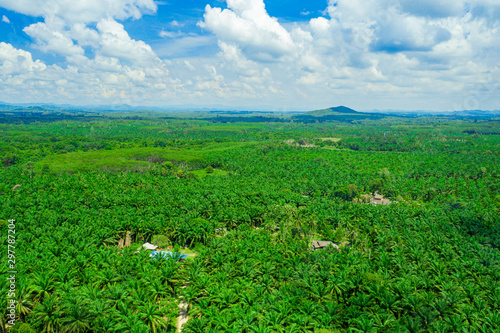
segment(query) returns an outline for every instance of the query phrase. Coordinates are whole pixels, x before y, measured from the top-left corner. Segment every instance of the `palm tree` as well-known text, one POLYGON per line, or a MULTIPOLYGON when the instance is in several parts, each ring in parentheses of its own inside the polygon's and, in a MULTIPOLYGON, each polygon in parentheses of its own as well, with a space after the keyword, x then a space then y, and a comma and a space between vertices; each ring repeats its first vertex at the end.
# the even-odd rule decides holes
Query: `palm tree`
POLYGON ((45 297, 44 297, 43 301, 35 306, 31 315, 35 317, 38 325, 43 324, 43 332, 52 333, 58 333, 61 320, 61 312, 59 309, 57 302, 57 297, 54 295, 50 295, 45 297))
POLYGON ((108 288, 107 292, 106 292, 108 300, 108 304, 115 307, 121 302, 126 303, 131 299, 128 295, 128 291, 120 285, 114 284, 113 285, 109 285, 108 288))
MULTIPOLYGON (((7 331, 7 319, 6 321, 7 310, 5 306, 0 309, 0 333, 6 333, 7 331)), ((0 300, 4 304, 6 304, 6 299, 4 298, 0 300)))
POLYGON ((165 317, 165 311, 158 308, 158 306, 150 302, 146 302, 143 306, 139 308, 139 316, 154 333, 158 332, 159 329, 164 328, 166 329, 169 325, 169 319, 165 317))
POLYGON ((51 274, 47 274, 47 272, 42 272, 34 274, 33 281, 33 285, 29 287, 32 291, 36 292, 36 294, 35 298, 41 297, 40 298, 42 299, 48 296, 51 291, 52 291, 54 287, 54 283, 53 282, 54 280, 51 274))
POLYGON ((86 332, 90 327, 91 319, 90 315, 85 308, 82 303, 75 299, 73 299, 74 302, 70 303, 68 306, 64 307, 62 312, 65 316, 61 319, 62 325, 62 332, 78 333, 82 332, 86 332))
POLYGON ((23 285, 19 287, 18 292, 16 290, 16 301, 15 310, 18 315, 22 318, 26 316, 31 311, 31 307, 33 306, 32 296, 32 292, 29 287, 23 285))
POLYGON ((117 325, 117 323, 115 319, 111 317, 109 312, 105 312, 107 313, 104 315, 102 314, 98 316, 93 320, 92 325, 90 329, 96 332, 114 332, 117 325))
POLYGON ((131 333, 147 333, 151 332, 150 328, 141 320, 139 314, 131 314, 124 316, 120 316, 118 320, 119 324, 116 327, 116 332, 131 333))

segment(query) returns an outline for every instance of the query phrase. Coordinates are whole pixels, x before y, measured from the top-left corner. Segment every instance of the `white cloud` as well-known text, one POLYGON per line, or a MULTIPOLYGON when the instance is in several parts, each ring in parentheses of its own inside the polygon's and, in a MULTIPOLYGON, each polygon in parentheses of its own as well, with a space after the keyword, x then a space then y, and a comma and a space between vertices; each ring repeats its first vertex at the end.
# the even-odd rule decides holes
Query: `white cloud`
POLYGON ((8 24, 10 24, 10 21, 7 16, 3 15, 2 18, 2 22, 4 22, 8 24))
MULTIPOLYGON (((104 58, 108 57, 107 63, 114 63, 115 59, 132 64, 157 68, 160 61, 149 45, 139 40, 132 39, 125 30, 122 24, 118 23, 115 19, 140 18, 143 13, 151 13, 157 10, 156 3, 152 0, 92 0, 76 2, 67 0, 50 0, 42 2, 31 0, 12 1, 8 0, 0 0, 0 5, 25 14, 44 17, 44 22, 38 22, 23 29, 35 42, 34 46, 45 52, 52 53, 66 57, 67 62, 76 64, 86 70, 94 65, 100 68, 104 58), (86 58, 85 51, 88 46, 96 56, 94 60, 86 58)), ((116 68, 116 64, 111 67, 116 68)))
POLYGON ((374 31, 374 39, 371 46, 377 51, 395 52, 408 51, 429 51, 435 46, 448 40, 451 36, 448 30, 435 25, 431 25, 423 18, 411 16, 395 15, 389 23, 382 25, 377 25, 374 31))
POLYGON ((24 32, 34 39, 37 47, 44 52, 50 52, 67 57, 78 56, 83 56, 84 50, 81 46, 75 45, 72 40, 68 35, 69 34, 63 32, 64 26, 63 22, 55 18, 51 18, 44 23, 40 22, 36 23, 24 28, 24 32))
POLYGON ((76 3, 68 0, 48 0, 42 3, 34 0, 0 0, 0 6, 29 15, 42 16, 44 20, 23 29, 32 38, 35 48, 67 59, 54 65, 46 65, 26 51, 0 42, 0 100, 22 101, 71 102, 93 104, 182 104, 186 103, 248 105, 272 104, 304 109, 344 104, 357 108, 428 108, 451 109, 456 105, 470 105, 468 97, 472 96, 482 109, 499 104, 500 98, 495 81, 499 74, 498 55, 500 51, 500 4, 495 0, 442 0, 414 2, 407 0, 330 0, 323 16, 311 18, 308 22, 281 22, 268 14, 263 0, 227 0, 227 9, 206 7, 203 21, 197 24, 210 34, 197 35, 177 31, 183 24, 176 21, 167 22, 151 46, 145 42, 131 37, 120 20, 129 18, 138 19, 143 15, 154 12, 159 3, 152 0, 90 0, 76 3))
POLYGON ((237 44, 248 57, 264 61, 271 61, 281 57, 294 51, 294 44, 288 31, 279 24, 277 19, 269 16, 265 9, 264 0, 227 0, 228 9, 213 8, 207 5, 205 10, 204 21, 199 23, 200 26, 214 33, 222 42, 237 44))
POLYGON ((10 44, 0 42, 0 73, 3 75, 7 75, 21 73, 32 73, 41 71, 45 70, 46 66, 38 60, 33 61, 31 53, 23 50, 16 49, 10 44))
POLYGON ((93 68, 98 71, 107 72, 118 72, 122 71, 122 66, 118 58, 101 56, 102 55, 96 55, 96 56, 93 62, 93 68))
POLYGON ((55 54, 66 58, 67 64, 65 68, 58 65, 47 66, 38 60, 33 61, 30 52, 16 49, 11 45, 3 43, 0 49, 0 91, 8 93, 10 98, 22 96, 26 98, 24 91, 34 88, 36 92, 29 97, 60 102, 57 96, 66 100, 81 102, 122 103, 139 104, 153 95, 164 95, 164 90, 169 84, 172 89, 179 89, 179 84, 169 77, 169 72, 166 66, 168 62, 159 59, 149 45, 142 41, 132 39, 121 24, 115 19, 140 18, 143 12, 156 11, 156 4, 148 0, 120 0, 90 1, 75 3, 64 0, 46 1, 41 7, 39 2, 22 0, 18 2, 0 0, 1 5, 28 15, 43 16, 45 20, 28 26, 23 29, 34 40, 34 46, 44 52, 55 54), (89 48, 94 55, 93 59, 88 59, 84 48, 89 48))
POLYGON ((403 0, 331 0, 326 11, 329 17, 319 17, 311 19, 308 24, 299 23, 283 25, 267 14, 262 0, 243 1, 228 1, 228 9, 206 7, 204 19, 199 25, 217 36, 224 64, 243 78, 257 77, 264 66, 269 66, 272 82, 294 82, 305 87, 299 91, 306 96, 320 96, 320 91, 341 91, 347 96, 387 95, 398 93, 403 98, 425 96, 431 104, 441 97, 437 95, 441 87, 448 87, 454 92, 460 79, 451 72, 458 70, 465 71, 472 66, 477 70, 475 77, 468 76, 468 80, 480 80, 491 71, 498 72, 498 66, 493 60, 500 52, 498 32, 499 22, 492 19, 498 6, 493 6, 490 0, 479 0, 471 4, 461 0, 454 2, 450 0, 425 1, 420 3, 403 0), (489 65, 478 65, 487 61, 489 65))
POLYGON ((153 51, 150 46, 142 41, 133 40, 124 29, 123 25, 112 19, 102 19, 97 24, 97 29, 100 34, 100 49, 98 50, 99 54, 110 57, 114 57, 127 60, 133 63, 145 65, 150 64, 156 59, 156 55, 153 51))
POLYGON ((183 36, 184 34, 181 32, 168 31, 162 30, 159 34, 160 37, 167 38, 175 38, 183 36))
POLYGON ((35 0, 0 0, 0 6, 23 14, 34 16, 51 17, 56 16, 61 18, 68 22, 77 23, 75 22, 86 23, 96 22, 105 17, 113 17, 117 19, 123 19, 132 18, 139 19, 143 12, 152 13, 157 11, 157 4, 152 0, 88 0, 84 1, 62 0, 47 0, 43 1, 35 0))
POLYGON ((177 91, 182 88, 180 84, 169 78, 167 70, 160 64, 146 68, 141 68, 136 66, 122 65, 117 58, 99 56, 85 65, 69 65, 65 68, 55 65, 47 66, 38 60, 33 61, 30 52, 14 48, 11 44, 0 43, 0 82, 1 100, 17 102, 23 101, 38 102, 42 101, 55 103, 68 102, 91 104, 95 103, 142 104, 158 103, 164 93, 165 87, 177 91))
POLYGON ((100 36, 96 30, 89 28, 84 24, 80 23, 76 23, 71 26, 69 33, 70 38, 77 41, 79 45, 84 46, 90 46, 94 48, 97 48, 99 44, 100 36))

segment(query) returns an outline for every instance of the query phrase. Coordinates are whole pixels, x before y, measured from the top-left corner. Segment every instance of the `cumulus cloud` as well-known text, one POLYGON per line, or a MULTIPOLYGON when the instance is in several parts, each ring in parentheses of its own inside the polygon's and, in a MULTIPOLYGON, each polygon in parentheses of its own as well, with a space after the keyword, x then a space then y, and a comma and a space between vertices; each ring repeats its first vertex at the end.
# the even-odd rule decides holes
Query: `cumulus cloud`
POLYGON ((72 39, 78 42, 79 45, 84 46, 89 46, 97 49, 101 37, 97 31, 88 27, 82 23, 76 23, 72 24, 69 30, 68 36, 72 39))
POLYGON ((139 19, 143 12, 154 13, 157 9, 157 4, 152 0, 88 0, 84 1, 62 0, 48 0, 44 1, 32 0, 0 0, 0 6, 20 13, 32 16, 48 17, 57 16, 69 22, 89 23, 98 21, 104 17, 113 17, 117 19, 123 19, 132 18, 139 19))
POLYGON ((3 75, 9 75, 19 73, 33 73, 45 70, 46 66, 38 60, 33 61, 31 53, 23 50, 16 49, 11 45, 0 41, 0 73, 3 75))
POLYGON ((44 52, 50 52, 67 57, 79 56, 83 56, 84 50, 82 47, 74 44, 72 39, 67 35, 69 34, 63 32, 64 26, 63 22, 55 18, 51 18, 45 23, 40 22, 24 28, 24 32, 28 34, 35 42, 37 47, 44 52))
POLYGON ((101 55, 123 59, 139 64, 150 64, 157 58, 150 46, 142 41, 132 40, 121 24, 112 19, 101 19, 97 25, 97 29, 100 34, 100 48, 98 51, 101 55))
POLYGON ((33 46, 42 51, 67 58, 66 68, 59 65, 47 66, 38 60, 33 61, 30 52, 16 49, 11 45, 3 43, 1 47, 0 65, 2 75, 11 75, 2 79, 3 92, 17 87, 21 92, 29 86, 36 86, 47 98, 59 94, 65 98, 91 98, 96 101, 103 100, 108 102, 129 103, 139 102, 153 93, 164 95, 165 83, 171 83, 171 87, 176 89, 181 86, 170 78, 167 66, 168 61, 161 60, 147 43, 131 38, 118 19, 140 18, 143 13, 149 13, 156 10, 156 4, 151 0, 116 0, 73 2, 62 0, 47 1, 43 3, 28 0, 14 1, 0 0, 0 5, 25 14, 44 17, 44 21, 29 25, 23 29, 33 40, 33 46), (94 58, 88 58, 88 54, 93 54, 94 58))
POLYGON ((3 15, 2 18, 2 22, 4 22, 8 24, 10 24, 10 21, 7 16, 3 15))
POLYGON ((143 68, 132 65, 124 65, 116 58, 97 56, 84 66, 80 64, 69 65, 64 68, 57 65, 47 65, 38 60, 33 60, 29 52, 15 48, 11 45, 1 42, 0 47, 0 89, 2 93, 2 100, 39 102, 40 101, 59 103, 63 101, 79 103, 107 103, 130 104, 142 104, 159 103, 164 96, 166 87, 180 94, 183 90, 182 85, 169 77, 166 69, 160 64, 143 68))
POLYGON ((228 9, 213 8, 208 4, 205 9, 204 21, 200 22, 199 26, 213 32, 223 42, 228 43, 237 44, 249 57, 263 61, 270 61, 294 51, 294 44, 289 32, 279 24, 277 19, 268 15, 263 0, 227 0, 228 9))
POLYGON ((495 0, 432 0, 330 0, 323 15, 296 22, 281 22, 267 13, 264 0, 227 0, 227 10, 206 5, 203 19, 197 24, 210 34, 195 35, 176 31, 183 25, 177 21, 167 22, 152 47, 145 42, 131 37, 120 20, 131 18, 138 19, 143 15, 155 12, 158 2, 151 0, 89 0, 76 3, 68 0, 49 0, 42 2, 31 0, 0 0, 0 6, 29 15, 42 17, 43 21, 28 26, 23 29, 33 39, 33 46, 44 52, 54 54, 67 60, 51 66, 33 59, 31 53, 0 42, 0 88, 5 95, 14 98, 39 98, 44 101, 76 101, 129 104, 174 104, 192 100, 207 103, 292 105, 304 109, 340 104, 346 104, 358 108, 388 107, 452 109, 455 101, 477 94, 489 97, 480 102, 489 105, 500 102, 495 79, 500 73, 497 57, 500 52, 500 4, 495 0), (208 49, 216 56, 209 56, 202 52, 208 49), (420 103, 408 105, 408 100, 420 103))
POLYGON ((392 52, 411 51, 430 51, 435 46, 450 39, 451 35, 447 29, 434 25, 429 25, 424 18, 398 15, 393 18, 390 23, 382 25, 377 25, 374 31, 374 35, 375 39, 372 41, 371 46, 374 51, 392 52))
MULTIPOLYGON (((103 2, 89 1, 76 3, 60 0, 46 2, 47 8, 38 6, 27 0, 17 2, 3 1, 6 5, 25 13, 44 16, 44 21, 29 25, 23 29, 34 41, 34 46, 44 52, 50 53, 65 57, 68 63, 75 65, 82 71, 128 71, 124 77, 132 78, 134 82, 143 81, 143 72, 154 77, 161 75, 168 75, 165 62, 159 59, 150 46, 143 41, 132 39, 121 23, 117 22, 117 19, 130 18, 139 18, 143 11, 147 12, 156 10, 156 5, 153 1, 145 0, 107 0, 103 2), (94 54, 94 59, 88 59, 87 54, 86 49, 92 51, 88 54, 94 54), (143 70, 127 70, 128 66, 135 66, 143 70), (75 17, 77 12, 79 17, 75 17)), ((113 77, 113 73, 105 82, 118 82, 113 77)))
MULTIPOLYGON (((34 41, 34 46, 44 52, 51 53, 65 57, 68 62, 87 69, 93 67, 100 68, 104 58, 110 58, 105 62, 112 63, 116 60, 138 66, 157 68, 163 65, 149 45, 142 41, 132 39, 121 24, 111 17, 99 17, 98 13, 94 13, 91 20, 97 20, 95 25, 91 26, 86 23, 78 22, 69 22, 65 20, 68 16, 46 16, 43 22, 39 22, 28 26, 23 29, 34 41), (96 59, 90 59, 84 54, 87 47, 91 49, 96 56, 96 59)), ((130 0, 122 0, 122 9, 115 8, 112 12, 119 17, 130 15, 137 16, 129 5, 130 0)), ((105 5, 110 5, 115 3, 109 2, 105 5)))
POLYGON ((218 37, 221 58, 243 77, 257 77, 265 66, 269 67, 272 80, 293 82, 304 87, 299 93, 311 97, 307 87, 327 91, 343 91, 347 93, 398 94, 405 97, 417 94, 432 96, 443 87, 456 91, 460 80, 455 72, 467 72, 474 67, 475 77, 467 76, 468 80, 480 80, 491 71, 498 72, 498 66, 492 60, 499 53, 498 40, 499 16, 494 17, 499 6, 491 0, 479 0, 472 3, 464 0, 424 0, 420 2, 404 0, 330 0, 324 17, 312 18, 308 23, 282 24, 268 14, 262 0, 243 1, 227 0, 228 9, 206 7, 204 21, 198 24, 218 37))

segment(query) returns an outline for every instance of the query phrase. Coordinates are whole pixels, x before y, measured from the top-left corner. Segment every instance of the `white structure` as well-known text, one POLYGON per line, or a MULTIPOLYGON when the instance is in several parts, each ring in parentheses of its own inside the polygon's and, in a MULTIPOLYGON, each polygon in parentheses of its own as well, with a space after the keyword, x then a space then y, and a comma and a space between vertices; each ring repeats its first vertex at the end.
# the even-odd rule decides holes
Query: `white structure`
POLYGON ((147 243, 143 244, 141 248, 146 250, 155 250, 159 247, 150 243, 146 242, 147 243))

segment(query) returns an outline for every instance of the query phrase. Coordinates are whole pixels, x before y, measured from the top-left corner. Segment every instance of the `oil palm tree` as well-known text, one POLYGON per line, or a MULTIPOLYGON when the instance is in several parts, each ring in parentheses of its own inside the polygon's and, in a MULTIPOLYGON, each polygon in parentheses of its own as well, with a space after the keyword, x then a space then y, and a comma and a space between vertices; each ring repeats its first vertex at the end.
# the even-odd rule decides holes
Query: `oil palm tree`
POLYGON ((61 312, 65 315, 61 320, 62 332, 76 333, 85 332, 89 330, 92 319, 90 314, 85 307, 81 303, 74 299, 72 300, 68 300, 66 306, 62 308, 61 312))
POLYGON ((162 332, 158 330, 169 328, 168 327, 170 322, 169 318, 165 317, 165 311, 158 308, 158 305, 150 302, 147 302, 140 307, 138 311, 139 316, 144 323, 151 329, 153 333, 162 332))
POLYGON ((55 333, 59 332, 59 328, 61 323, 61 317, 62 313, 59 308, 58 303, 58 298, 54 295, 48 295, 39 303, 35 306, 31 314, 35 318, 37 323, 44 333, 55 333))

